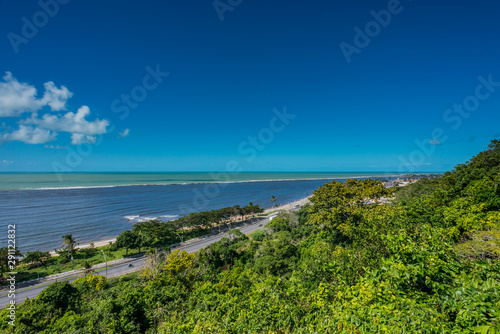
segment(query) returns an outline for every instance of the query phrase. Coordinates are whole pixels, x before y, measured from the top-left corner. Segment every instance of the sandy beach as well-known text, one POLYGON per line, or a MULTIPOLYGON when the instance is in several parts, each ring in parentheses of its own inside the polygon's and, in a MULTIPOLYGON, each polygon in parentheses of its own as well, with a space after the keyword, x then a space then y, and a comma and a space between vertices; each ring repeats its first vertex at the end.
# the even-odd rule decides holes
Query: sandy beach
POLYGON ((284 204, 280 205, 277 206, 279 207, 274 207, 266 209, 263 213, 267 213, 278 210, 290 210, 297 206, 302 206, 310 202, 309 201, 309 200, 312 195, 305 198, 299 200, 284 204))

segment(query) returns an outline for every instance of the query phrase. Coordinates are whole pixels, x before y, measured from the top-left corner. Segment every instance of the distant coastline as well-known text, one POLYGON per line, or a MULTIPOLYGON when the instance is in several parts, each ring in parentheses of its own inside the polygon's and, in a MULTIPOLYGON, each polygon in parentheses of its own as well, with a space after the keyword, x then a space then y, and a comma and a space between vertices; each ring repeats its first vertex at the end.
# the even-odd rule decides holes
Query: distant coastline
MULTIPOLYGON (((26 172, 15 173, 0 173, 0 191, 19 190, 47 190, 70 189, 82 189, 124 187, 198 184, 217 183, 241 183, 287 181, 299 181, 356 178, 385 177, 403 177, 410 174, 393 172, 274 172, 243 172, 230 174, 221 172, 210 173, 206 172, 169 172, 165 173, 153 172, 148 173, 128 172, 95 172, 91 173, 83 172, 66 173, 62 175, 40 172, 36 173, 26 172)), ((440 173, 411 173, 415 175, 434 175, 440 173)))

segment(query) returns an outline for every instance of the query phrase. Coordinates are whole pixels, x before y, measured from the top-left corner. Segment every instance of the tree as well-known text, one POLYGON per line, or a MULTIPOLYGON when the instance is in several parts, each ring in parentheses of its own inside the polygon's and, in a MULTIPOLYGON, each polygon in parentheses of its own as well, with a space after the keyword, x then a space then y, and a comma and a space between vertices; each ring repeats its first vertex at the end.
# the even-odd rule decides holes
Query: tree
POLYGON ((204 211, 206 212, 202 212, 198 213, 197 218, 197 220, 198 224, 206 228, 210 228, 212 227, 213 219, 213 215, 208 211, 204 211))
MULTIPOLYGON (((224 223, 228 226, 229 229, 231 229, 231 223, 233 220, 237 212, 235 208, 231 207, 227 207, 227 208, 222 209, 222 215, 224 223)), ((239 209, 239 206, 238 207, 239 209)))
POLYGON ((62 246, 63 246, 63 250, 67 252, 70 256, 73 263, 74 265, 74 254, 77 249, 76 248, 76 244, 77 246, 76 239, 71 235, 73 234, 67 234, 69 235, 65 235, 62 237, 63 241, 62 246))
POLYGON ((231 220, 235 220, 241 216, 242 214, 242 210, 239 205, 236 205, 232 207, 232 215, 231 220))
POLYGON ((116 241, 116 245, 121 248, 125 248, 126 250, 126 257, 128 254, 128 249, 131 248, 138 248, 139 239, 137 234, 136 234, 131 231, 127 230, 122 233, 117 237, 116 241))
POLYGON ((31 252, 27 252, 24 257, 22 261, 24 263, 29 265, 33 267, 35 266, 39 267, 44 261, 50 258, 50 254, 47 250, 47 252, 42 252, 38 250, 37 251, 31 252))
POLYGON ((273 206, 278 207, 277 203, 275 202, 277 202, 277 198, 273 195, 271 199, 271 202, 275 205, 273 206))
POLYGON ((165 261, 167 263, 163 266, 163 270, 172 276, 176 276, 182 273, 185 277, 188 269, 192 266, 195 255, 194 253, 189 254, 184 250, 180 251, 176 250, 169 254, 169 255, 165 261))
POLYGON ((57 282, 48 286, 45 290, 42 291, 36 300, 36 302, 44 305, 45 306, 44 310, 49 314, 53 314, 57 312, 64 311, 77 305, 79 301, 79 294, 76 288, 66 281, 61 282, 57 282))
POLYGON ((227 233, 230 240, 236 239, 238 238, 242 238, 240 239, 245 240, 249 238, 238 229, 233 229, 235 230, 232 230, 227 233))
POLYGON ((264 210, 259 206, 261 205, 254 205, 251 201, 247 206, 243 207, 242 210, 244 213, 244 215, 252 215, 252 217, 257 213, 262 213, 264 210))
POLYGON ((153 242, 151 236, 144 234, 138 234, 137 237, 136 249, 137 247, 140 254, 141 251, 141 248, 151 246, 151 245, 153 242))
POLYGON ((256 231, 250 235, 253 240, 260 242, 264 240, 266 235, 265 233, 259 230, 256 231))
POLYGON ((282 214, 277 217, 271 220, 271 222, 266 226, 271 229, 272 229, 274 233, 281 231, 291 231, 292 228, 289 223, 290 219, 282 214))
POLYGON ((283 275, 292 271, 295 266, 298 259, 297 254, 298 251, 296 246, 290 243, 290 240, 283 238, 276 240, 264 240, 255 256, 255 262, 254 269, 262 273, 268 271, 274 275, 283 275))
POLYGON ((154 245, 158 243, 164 242, 172 236, 171 229, 169 226, 170 224, 165 223, 158 220, 153 220, 136 223, 133 227, 132 232, 140 236, 143 245, 154 245))
POLYGON ((141 277, 147 280, 155 279, 161 271, 162 267, 164 266, 165 258, 165 253, 158 253, 157 249, 153 250, 148 252, 146 258, 145 263, 140 274, 141 277))
POLYGON ((368 204, 368 200, 378 198, 389 195, 390 191, 385 188, 381 182, 369 179, 364 180, 349 179, 343 183, 338 181, 334 181, 327 183, 318 189, 314 191, 313 195, 310 200, 313 205, 310 209, 311 215, 311 223, 318 225, 323 224, 335 228, 341 226, 345 227, 357 223, 361 217, 361 209, 368 204))
POLYGON ((9 264, 9 261, 16 261, 16 258, 22 256, 21 252, 19 251, 17 247, 14 249, 10 249, 6 247, 2 247, 4 248, 0 248, 0 278, 3 278, 3 273, 11 271, 9 264))

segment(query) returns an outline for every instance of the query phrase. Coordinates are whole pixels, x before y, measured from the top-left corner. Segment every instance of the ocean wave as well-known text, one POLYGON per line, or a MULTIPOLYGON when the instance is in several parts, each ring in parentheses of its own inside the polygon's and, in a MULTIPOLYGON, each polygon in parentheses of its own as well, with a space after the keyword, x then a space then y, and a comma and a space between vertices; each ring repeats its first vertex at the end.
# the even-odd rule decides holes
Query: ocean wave
POLYGON ((168 221, 174 220, 176 218, 181 217, 178 215, 170 215, 150 216, 145 216, 141 217, 140 215, 128 215, 123 217, 133 223, 135 223, 149 221, 153 220, 168 221))
MULTIPOLYGON (((33 187, 27 188, 21 188, 17 190, 61 190, 80 189, 84 189, 103 188, 110 188, 122 186, 123 185, 106 185, 104 186, 77 186, 57 187, 45 187, 37 188, 33 187)), ((129 185, 125 185, 123 186, 127 186, 129 185)))

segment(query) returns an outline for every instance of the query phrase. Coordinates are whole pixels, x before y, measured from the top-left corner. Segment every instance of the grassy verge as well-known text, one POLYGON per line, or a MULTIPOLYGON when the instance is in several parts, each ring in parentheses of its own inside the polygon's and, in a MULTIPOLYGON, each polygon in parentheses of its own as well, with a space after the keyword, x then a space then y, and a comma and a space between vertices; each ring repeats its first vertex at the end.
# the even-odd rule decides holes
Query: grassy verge
MULTIPOLYGON (((16 278, 16 282, 21 282, 44 277, 69 271, 81 269, 84 261, 88 261, 93 265, 104 263, 105 261, 102 251, 106 254, 107 260, 109 262, 115 260, 125 258, 125 249, 120 249, 113 251, 109 250, 110 246, 107 246, 97 247, 92 250, 80 249, 82 250, 77 251, 74 257, 74 262, 70 261, 65 263, 62 262, 60 257, 58 256, 51 257, 38 267, 31 267, 25 264, 18 265, 16 268, 17 273, 16 278)), ((129 250, 128 257, 138 254, 138 250, 129 250)), ((141 249, 141 251, 145 251, 150 250, 147 248, 145 249, 141 249)))
MULTIPOLYGON (((172 244, 179 242, 179 239, 172 239, 161 243, 157 243, 149 247, 142 247, 140 253, 138 249, 128 249, 128 255, 123 247, 113 251, 111 245, 108 245, 99 247, 79 249, 74 256, 74 261, 63 262, 62 257, 58 256, 51 257, 38 267, 33 267, 26 264, 21 264, 16 267, 16 281, 17 283, 75 270, 82 269, 84 261, 89 261, 93 266, 99 264, 105 263, 103 252, 105 253, 108 262, 141 254, 160 247, 165 248, 172 244)), ((184 241, 190 240, 212 233, 209 229, 198 229, 186 230, 178 232, 184 241)), ((5 280, 0 286, 6 286, 5 280)))

